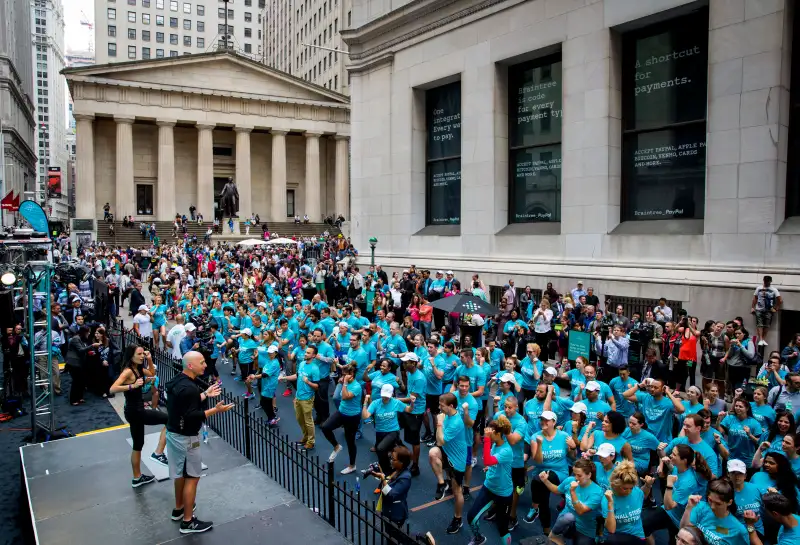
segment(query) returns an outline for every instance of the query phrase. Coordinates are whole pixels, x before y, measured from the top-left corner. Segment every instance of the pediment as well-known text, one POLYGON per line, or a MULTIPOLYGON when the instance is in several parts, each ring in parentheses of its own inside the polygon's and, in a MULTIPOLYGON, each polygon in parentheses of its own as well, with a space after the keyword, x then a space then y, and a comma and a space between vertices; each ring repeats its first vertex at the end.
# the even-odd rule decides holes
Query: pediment
POLYGON ((301 101, 328 102, 339 105, 348 103, 347 97, 235 54, 217 53, 119 63, 65 70, 65 74, 69 80, 71 75, 82 76, 85 82, 94 79, 111 85, 115 80, 129 84, 140 83, 150 85, 161 85, 204 93, 217 91, 243 93, 301 101))

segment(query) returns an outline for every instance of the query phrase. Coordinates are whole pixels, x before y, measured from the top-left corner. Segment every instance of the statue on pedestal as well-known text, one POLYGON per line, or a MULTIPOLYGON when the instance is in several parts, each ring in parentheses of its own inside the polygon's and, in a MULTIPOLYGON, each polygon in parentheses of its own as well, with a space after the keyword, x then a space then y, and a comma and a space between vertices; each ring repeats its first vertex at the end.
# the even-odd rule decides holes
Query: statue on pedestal
POLYGON ((232 178, 230 176, 220 195, 223 213, 223 217, 238 217, 239 201, 239 195, 238 190, 232 178))

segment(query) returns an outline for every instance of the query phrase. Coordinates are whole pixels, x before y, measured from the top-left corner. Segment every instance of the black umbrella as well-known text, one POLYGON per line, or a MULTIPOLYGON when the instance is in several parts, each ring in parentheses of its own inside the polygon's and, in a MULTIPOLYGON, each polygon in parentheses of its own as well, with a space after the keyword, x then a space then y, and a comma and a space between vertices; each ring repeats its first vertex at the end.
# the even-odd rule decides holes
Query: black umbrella
POLYGON ((450 313, 490 315, 494 315, 498 313, 498 309, 492 305, 473 295, 468 293, 460 293, 456 295, 442 298, 430 303, 431 307, 450 313))

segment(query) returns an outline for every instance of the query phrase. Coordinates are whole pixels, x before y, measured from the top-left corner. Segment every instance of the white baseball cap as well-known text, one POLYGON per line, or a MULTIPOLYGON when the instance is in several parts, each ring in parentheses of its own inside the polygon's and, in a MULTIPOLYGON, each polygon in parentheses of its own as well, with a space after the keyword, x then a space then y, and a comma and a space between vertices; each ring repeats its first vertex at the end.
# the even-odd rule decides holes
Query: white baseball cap
POLYGON ((743 461, 736 459, 732 459, 727 462, 727 468, 729 473, 734 472, 742 473, 746 474, 747 471, 745 463, 743 461))
POLYGON ((252 336, 252 330, 249 328, 245 328, 240 331, 240 334, 245 335, 252 336))
POLYGON ((509 373, 505 373, 499 378, 500 382, 507 382, 516 384, 516 380, 513 374, 509 373))
POLYGON ((188 323, 185 327, 185 331, 189 332, 192 331, 196 330, 196 326, 192 323, 188 323))
POLYGON ((394 387, 390 384, 384 384, 381 388, 380 393, 381 397, 392 397, 394 393, 394 387))
POLYGON ((149 311, 149 307, 148 306, 143 304, 144 305, 140 305, 138 309, 139 311, 146 310, 144 311, 149 311))
POLYGON ((610 443, 604 443, 599 446, 596 452, 597 456, 604 457, 615 456, 616 452, 615 447, 610 443))
POLYGON ((585 385, 585 390, 590 391, 599 391, 602 389, 601 388, 600 384, 596 381, 590 381, 585 385))
POLYGON ((258 307, 262 307, 266 308, 267 306, 267 304, 266 303, 262 301, 257 304, 258 307))
POLYGON ((548 420, 556 421, 558 419, 557 418, 556 414, 552 411, 543 411, 541 415, 540 414, 540 418, 548 420))
POLYGON ((554 376, 557 376, 557 370, 553 367, 546 367, 545 370, 545 372, 554 376))
POLYGON ((577 402, 571 407, 571 411, 575 413, 580 413, 587 414, 588 410, 587 406, 583 403, 581 402, 577 402))
POLYGON ((279 350, 279 348, 275 345, 270 345, 267 350, 267 353, 271 354, 273 353, 277 353, 279 350))
POLYGON ((400 358, 403 361, 411 361, 418 362, 419 360, 418 356, 414 353, 413 352, 409 352, 405 354, 400 358))
POLYGON ((454 275, 453 271, 451 270, 449 270, 445 273, 448 275, 454 275))

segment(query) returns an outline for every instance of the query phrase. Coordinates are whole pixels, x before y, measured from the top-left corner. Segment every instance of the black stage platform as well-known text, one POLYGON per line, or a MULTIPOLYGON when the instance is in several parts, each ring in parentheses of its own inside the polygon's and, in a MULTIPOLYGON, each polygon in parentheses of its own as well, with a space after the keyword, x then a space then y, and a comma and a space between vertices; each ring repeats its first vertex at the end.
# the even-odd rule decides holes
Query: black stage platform
MULTIPOLYGON (((204 534, 182 535, 169 515, 174 506, 173 483, 168 479, 135 489, 131 488, 129 429, 123 428, 19 448, 25 485, 36 542, 40 545, 74 544, 91 545, 149 545, 174 542, 203 544, 310 543, 317 545, 338 545, 348 543, 338 532, 221 440, 213 435, 202 447, 203 462, 208 466, 198 488, 196 514, 202 520, 213 520, 215 527, 204 534)), ((148 448, 152 440, 149 435, 143 454, 143 460, 151 454, 148 448)), ((157 428, 147 428, 148 435, 158 433, 157 428)), ((143 463, 143 472, 153 473, 143 463)))

